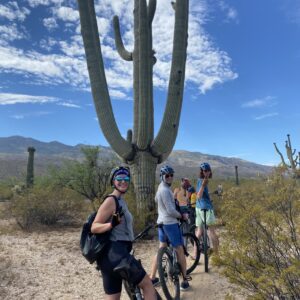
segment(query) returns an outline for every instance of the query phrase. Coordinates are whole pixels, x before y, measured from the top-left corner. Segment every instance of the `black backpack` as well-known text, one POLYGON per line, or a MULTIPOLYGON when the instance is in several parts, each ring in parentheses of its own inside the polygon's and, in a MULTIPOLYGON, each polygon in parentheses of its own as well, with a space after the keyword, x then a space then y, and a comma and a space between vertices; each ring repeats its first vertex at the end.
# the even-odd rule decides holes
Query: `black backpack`
MULTIPOLYGON (((105 247, 108 243, 111 230, 100 234, 95 234, 91 233, 91 227, 94 220, 96 216, 97 212, 93 212, 88 216, 87 220, 84 224, 82 229, 80 241, 80 246, 82 254, 91 264, 95 262, 98 259, 105 247)), ((104 200, 109 197, 113 197, 115 201, 116 207, 116 213, 120 210, 119 202, 117 197, 113 195, 109 195, 104 198, 104 200)))

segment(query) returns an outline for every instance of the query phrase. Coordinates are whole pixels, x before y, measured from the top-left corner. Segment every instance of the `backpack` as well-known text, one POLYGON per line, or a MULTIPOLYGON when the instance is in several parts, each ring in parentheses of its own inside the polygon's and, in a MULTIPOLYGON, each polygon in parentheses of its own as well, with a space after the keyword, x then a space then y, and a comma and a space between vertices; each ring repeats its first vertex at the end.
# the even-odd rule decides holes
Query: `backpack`
MULTIPOLYGON (((88 216, 87 220, 84 224, 82 230, 80 240, 80 246, 82 254, 91 264, 95 262, 99 257, 103 251, 106 245, 108 244, 111 230, 100 234, 95 234, 91 233, 91 227, 94 220, 96 216, 97 212, 93 212, 88 216)), ((120 207, 119 202, 117 197, 113 195, 109 195, 104 198, 104 200, 109 197, 113 197, 115 201, 116 207, 116 213, 120 211, 120 207)))

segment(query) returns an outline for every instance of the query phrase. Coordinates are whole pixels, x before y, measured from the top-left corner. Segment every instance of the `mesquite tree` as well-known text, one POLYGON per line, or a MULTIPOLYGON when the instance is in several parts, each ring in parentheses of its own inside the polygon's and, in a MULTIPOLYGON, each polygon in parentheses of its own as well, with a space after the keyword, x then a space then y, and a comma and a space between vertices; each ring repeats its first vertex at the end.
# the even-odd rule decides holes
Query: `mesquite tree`
POLYGON ((78 0, 81 26, 81 32, 83 39, 93 98, 101 129, 112 148, 124 161, 130 165, 133 177, 133 182, 137 199, 138 210, 152 212, 154 208, 155 169, 157 165, 165 160, 172 150, 176 139, 179 123, 183 96, 187 47, 188 27, 188 0, 178 0, 172 4, 175 12, 175 22, 172 60, 166 107, 160 129, 156 137, 154 137, 153 94, 153 66, 156 62, 155 53, 152 47, 152 23, 156 8, 156 0, 134 0, 134 48, 132 52, 125 49, 120 32, 118 16, 113 17, 113 24, 115 35, 115 42, 118 53, 124 60, 133 62, 134 119, 133 130, 128 130, 127 139, 122 137, 117 126, 113 113, 108 90, 102 56, 94 4, 94 0, 78 0))

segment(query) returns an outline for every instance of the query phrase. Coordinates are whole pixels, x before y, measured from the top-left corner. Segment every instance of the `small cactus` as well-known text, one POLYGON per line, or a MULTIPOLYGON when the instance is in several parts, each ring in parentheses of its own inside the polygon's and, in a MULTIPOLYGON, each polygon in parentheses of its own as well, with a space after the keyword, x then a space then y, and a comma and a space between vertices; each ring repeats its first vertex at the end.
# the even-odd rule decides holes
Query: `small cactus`
POLYGON ((26 187, 29 188, 33 186, 34 182, 34 156, 35 148, 33 147, 28 147, 27 152, 28 150, 29 155, 28 157, 27 168, 26 183, 26 187))
POLYGON ((235 169, 235 173, 236 185, 239 185, 238 169, 238 167, 236 164, 235 169))

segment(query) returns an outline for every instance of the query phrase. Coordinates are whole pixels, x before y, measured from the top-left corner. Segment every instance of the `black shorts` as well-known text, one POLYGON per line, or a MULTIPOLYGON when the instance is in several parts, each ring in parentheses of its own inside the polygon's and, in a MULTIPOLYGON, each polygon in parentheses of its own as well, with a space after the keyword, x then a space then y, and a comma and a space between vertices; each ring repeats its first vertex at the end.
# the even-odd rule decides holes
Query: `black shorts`
POLYGON ((130 278, 130 282, 135 285, 139 284, 143 279, 145 277, 146 273, 140 262, 135 259, 130 253, 132 246, 132 242, 120 241, 115 241, 117 242, 112 242, 108 245, 103 254, 99 260, 97 260, 97 264, 102 274, 103 281, 103 285, 105 293, 109 295, 113 294, 120 293, 122 289, 122 279, 121 275, 112 270, 120 263, 120 261, 126 258, 130 263, 130 271, 131 269, 130 278))

